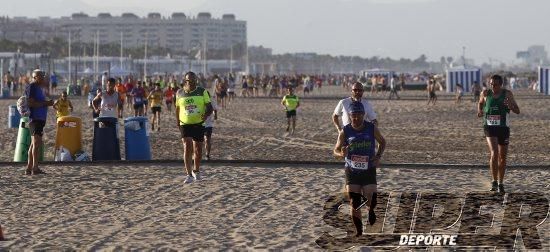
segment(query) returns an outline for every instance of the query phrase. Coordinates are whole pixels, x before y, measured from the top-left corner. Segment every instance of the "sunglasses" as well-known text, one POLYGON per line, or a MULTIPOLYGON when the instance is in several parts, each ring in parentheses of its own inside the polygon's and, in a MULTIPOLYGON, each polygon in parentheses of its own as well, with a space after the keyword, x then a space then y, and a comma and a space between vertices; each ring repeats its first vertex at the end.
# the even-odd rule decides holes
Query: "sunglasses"
POLYGON ((361 89, 352 89, 353 92, 362 92, 365 90, 361 89))

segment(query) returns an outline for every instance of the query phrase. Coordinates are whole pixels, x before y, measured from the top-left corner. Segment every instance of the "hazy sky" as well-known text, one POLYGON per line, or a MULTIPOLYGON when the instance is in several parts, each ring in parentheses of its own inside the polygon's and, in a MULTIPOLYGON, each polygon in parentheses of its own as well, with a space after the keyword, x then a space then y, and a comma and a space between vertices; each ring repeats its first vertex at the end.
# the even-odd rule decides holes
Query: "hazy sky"
POLYGON ((397 58, 403 57, 416 58, 423 53, 431 60, 438 61, 441 56, 459 57, 462 53, 462 48, 466 46, 466 57, 475 59, 477 64, 488 62, 490 58, 508 63, 520 61, 515 58, 516 51, 525 50, 531 45, 544 45, 550 48, 550 0, 545 0, 153 0, 0 0, 0 15, 37 17, 42 16, 59 17, 82 11, 90 15, 95 15, 99 12, 109 12, 114 15, 119 15, 123 12, 132 12, 143 17, 149 12, 159 12, 164 16, 168 16, 173 12, 183 12, 194 17, 199 12, 211 12, 214 17, 218 18, 225 13, 234 13, 238 19, 247 21, 249 44, 272 48, 275 53, 298 52, 309 52, 326 53, 334 55, 358 55, 366 57, 375 56, 397 58))

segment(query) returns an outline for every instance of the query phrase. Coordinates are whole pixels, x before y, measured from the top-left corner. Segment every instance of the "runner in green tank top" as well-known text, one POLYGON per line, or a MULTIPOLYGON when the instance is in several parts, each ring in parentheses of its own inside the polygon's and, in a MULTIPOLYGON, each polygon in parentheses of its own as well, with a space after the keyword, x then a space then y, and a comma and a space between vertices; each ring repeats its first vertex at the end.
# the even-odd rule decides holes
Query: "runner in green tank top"
POLYGON ((291 124, 292 122, 292 129, 291 134, 294 134, 296 125, 296 110, 300 105, 299 98, 295 95, 292 87, 288 85, 287 90, 287 95, 284 96, 281 102, 286 111, 287 123, 287 127, 286 131, 288 132, 290 130, 291 124))
POLYGON ((483 119, 484 130, 490 151, 490 169, 493 180, 492 184, 491 191, 497 191, 500 193, 505 193, 503 183, 505 171, 510 132, 508 127, 509 123, 509 112, 520 113, 519 107, 517 104, 511 91, 502 88, 503 82, 503 78, 499 75, 493 75, 490 79, 490 85, 493 90, 484 90, 481 94, 478 104, 478 111, 477 116, 483 119))

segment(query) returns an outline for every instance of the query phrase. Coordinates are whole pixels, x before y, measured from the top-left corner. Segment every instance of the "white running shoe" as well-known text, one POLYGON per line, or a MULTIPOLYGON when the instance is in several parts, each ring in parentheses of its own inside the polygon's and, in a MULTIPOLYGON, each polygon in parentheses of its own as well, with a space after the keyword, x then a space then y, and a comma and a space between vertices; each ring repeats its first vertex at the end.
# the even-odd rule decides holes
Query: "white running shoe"
POLYGON ((195 178, 193 176, 187 175, 185 181, 184 179, 184 184, 188 184, 194 182, 195 178))
POLYGON ((193 171, 192 173, 195 180, 197 181, 201 180, 201 177, 200 172, 197 172, 193 171))

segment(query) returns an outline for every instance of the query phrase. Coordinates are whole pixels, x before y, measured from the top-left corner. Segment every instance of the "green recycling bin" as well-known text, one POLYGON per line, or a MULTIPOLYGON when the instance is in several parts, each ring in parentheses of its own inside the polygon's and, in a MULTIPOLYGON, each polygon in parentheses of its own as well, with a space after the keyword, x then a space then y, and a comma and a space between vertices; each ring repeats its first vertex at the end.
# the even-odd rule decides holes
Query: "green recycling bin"
MULTIPOLYGON (((15 151, 14 156, 14 162, 24 162, 28 161, 28 153, 29 147, 31 143, 31 139, 30 132, 28 127, 29 119, 28 117, 22 117, 20 120, 18 134, 15 151)), ((44 161, 44 145, 42 145, 40 152, 39 161, 44 161)))

